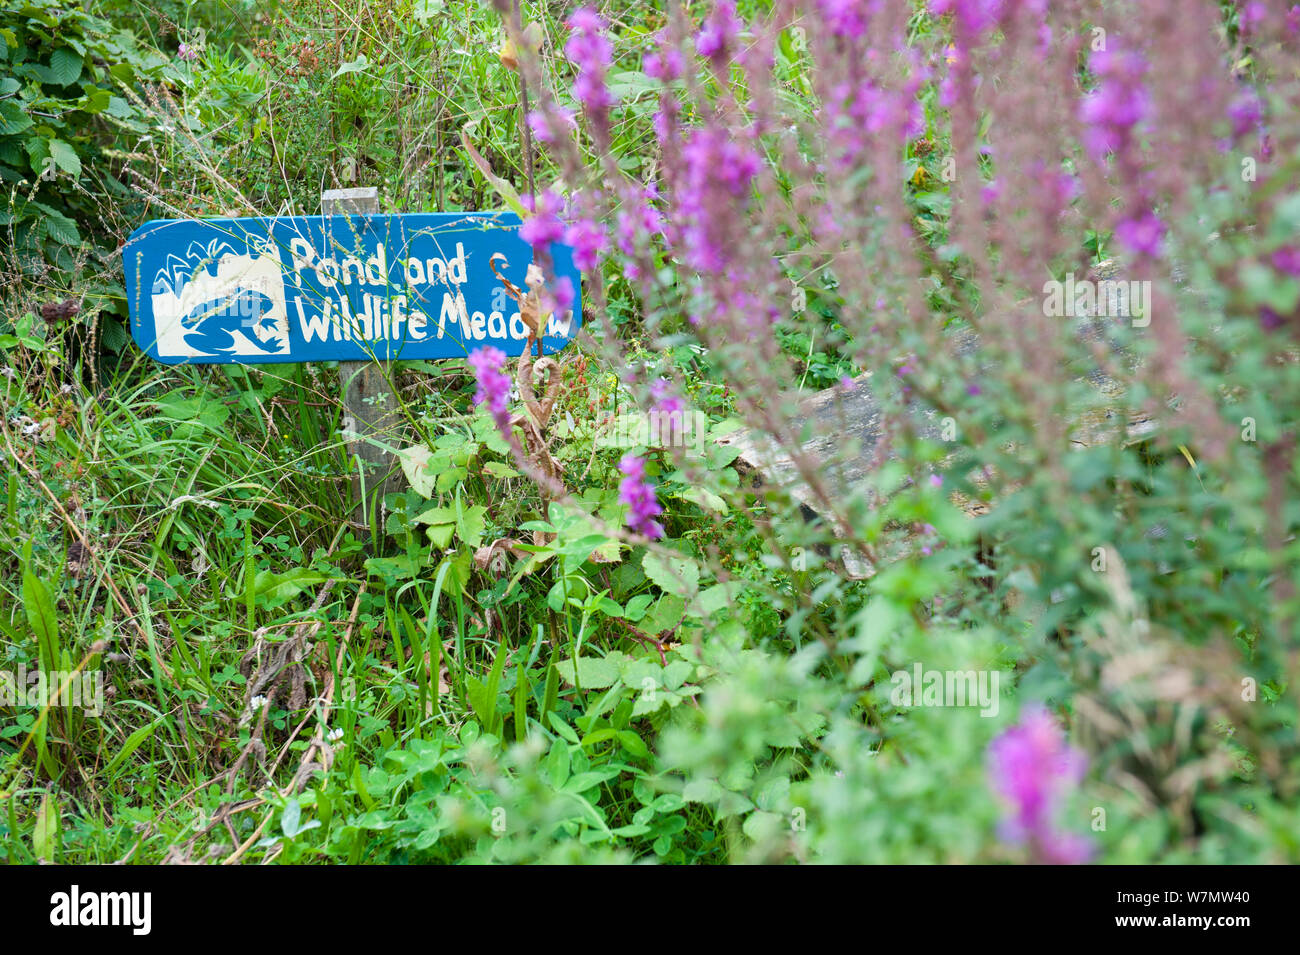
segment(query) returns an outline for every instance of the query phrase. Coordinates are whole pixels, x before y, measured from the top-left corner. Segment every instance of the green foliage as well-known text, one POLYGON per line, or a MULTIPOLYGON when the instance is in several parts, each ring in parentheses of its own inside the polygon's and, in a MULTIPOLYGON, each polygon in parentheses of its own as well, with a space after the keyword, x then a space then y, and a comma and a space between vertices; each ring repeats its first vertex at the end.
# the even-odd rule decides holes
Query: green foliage
MULTIPOLYGON (((1274 465, 1293 422, 1299 364, 1258 328, 1259 307, 1294 311, 1300 287, 1261 264, 1300 230, 1300 200, 1283 195, 1255 230, 1237 229, 1243 198, 1188 198, 1222 240, 1190 265, 1186 284, 1211 307, 1188 309, 1194 371, 1220 400, 1219 417, 1255 429, 1213 463, 1194 429, 1130 437, 1113 423, 1152 403, 1149 393, 1100 396, 1070 375, 1030 390, 1007 374, 927 366, 911 380, 917 402, 978 381, 986 401, 953 404, 954 435, 900 425, 912 411, 893 396, 891 444, 836 523, 781 487, 758 487, 728 435, 742 412, 725 359, 691 340, 675 261, 656 250, 664 296, 642 298, 611 261, 607 329, 628 344, 625 367, 573 347, 560 356, 562 388, 545 435, 573 496, 556 502, 530 482, 484 411, 461 362, 394 368, 409 436, 398 462, 409 487, 354 523, 336 374, 328 366, 165 368, 127 362, 90 388, 91 361, 43 318, 27 290, 4 300, 0 509, 0 670, 81 668, 103 681, 108 714, 0 705, 0 861, 29 863, 188 860, 303 863, 614 862, 1022 862, 1025 851, 998 838, 1001 805, 988 783, 987 746, 1033 700, 1048 703, 1089 757, 1088 774, 1066 804, 1062 825, 1091 837, 1098 860, 1115 863, 1296 861, 1295 646, 1277 636, 1298 605, 1272 599, 1278 581, 1297 581, 1295 473, 1274 465), (635 377, 671 376, 709 421, 699 448, 615 447, 604 416, 635 405, 635 377), (915 666, 998 678, 986 707, 915 705, 894 695, 895 677, 915 666), (625 539, 617 463, 625 451, 645 456, 668 534, 654 543, 625 539), (1073 421, 1106 423, 1067 453, 1047 453, 1029 399, 1042 397, 1073 421)), ((491 180, 461 145, 461 129, 502 182, 527 190, 517 74, 501 63, 499 22, 474 0, 345 7, 295 0, 261 22, 245 6, 163 3, 153 46, 205 37, 188 63, 132 39, 137 6, 9 3, 1 8, 0 162, 16 256, 43 273, 41 292, 73 290, 91 243, 155 214, 315 212, 321 187, 374 184, 397 210, 480 208, 499 203, 491 180), (122 187, 124 162, 158 178, 157 206, 147 209, 122 187)), ((949 244, 953 215, 934 89, 920 90, 929 129, 901 152, 907 210, 926 244, 921 295, 934 321, 903 342, 915 356, 981 296, 964 253, 949 244)), ((849 329, 855 304, 835 270, 817 262, 775 334, 797 392, 829 388, 862 371, 849 329)), ((621 25, 613 81, 622 96, 611 131, 617 170, 644 179, 661 162, 649 131, 658 97, 639 60, 662 17, 623 2, 604 5, 621 25)), ((788 30, 775 48, 780 93, 809 115, 815 104, 806 45, 788 30)), ((542 28, 545 78, 569 106, 560 7, 525 3, 542 28)), ((1100 259, 1109 234, 1080 226, 1076 252, 1100 259)), ((532 171, 543 185, 560 171, 545 154, 532 171)), ((925 43, 934 23, 919 12, 908 26, 925 43)))
POLYGON ((102 240, 101 205, 125 200, 131 194, 120 178, 121 161, 113 156, 117 142, 128 142, 146 132, 149 126, 134 90, 163 74, 164 62, 158 54, 142 49, 133 35, 74 3, 47 2, 7 2, 0 7, 0 180, 6 189, 0 224, 12 238, 15 264, 25 272, 34 272, 46 261, 70 269, 84 241, 102 240))

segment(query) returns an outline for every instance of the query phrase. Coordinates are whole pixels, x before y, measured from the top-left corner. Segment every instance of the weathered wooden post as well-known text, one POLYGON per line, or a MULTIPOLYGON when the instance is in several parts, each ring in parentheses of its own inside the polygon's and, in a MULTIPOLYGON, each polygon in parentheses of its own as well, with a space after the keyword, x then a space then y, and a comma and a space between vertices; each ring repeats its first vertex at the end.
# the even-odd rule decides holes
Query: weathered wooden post
MULTIPOLYGON (((356 435, 349 440, 349 455, 359 461, 359 468, 352 478, 354 522, 365 523, 367 499, 382 511, 383 496, 404 489, 403 476, 395 458, 365 438, 373 437, 388 444, 394 444, 402 421, 396 396, 390 384, 391 369, 388 361, 346 361, 338 363, 344 410, 344 431, 356 435)), ((376 186, 322 191, 321 215, 373 215, 379 213, 378 192, 376 186)))

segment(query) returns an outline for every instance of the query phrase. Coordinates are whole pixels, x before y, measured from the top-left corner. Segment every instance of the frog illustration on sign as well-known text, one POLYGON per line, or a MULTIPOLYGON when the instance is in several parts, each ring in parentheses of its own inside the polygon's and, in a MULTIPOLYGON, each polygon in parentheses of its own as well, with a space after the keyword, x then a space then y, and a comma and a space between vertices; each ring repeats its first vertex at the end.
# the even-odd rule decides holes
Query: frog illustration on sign
POLYGON ((251 244, 244 254, 240 254, 224 239, 214 239, 205 245, 192 242, 184 257, 171 253, 155 277, 152 292, 159 356, 187 358, 224 355, 234 357, 268 357, 289 354, 289 329, 280 257, 272 241, 251 244))

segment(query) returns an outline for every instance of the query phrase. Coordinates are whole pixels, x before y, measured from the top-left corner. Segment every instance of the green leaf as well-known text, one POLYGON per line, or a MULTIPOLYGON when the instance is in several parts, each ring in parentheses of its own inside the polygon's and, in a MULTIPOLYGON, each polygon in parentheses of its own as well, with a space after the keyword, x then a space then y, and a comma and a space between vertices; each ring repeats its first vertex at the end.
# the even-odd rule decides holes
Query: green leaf
POLYGON ((59 664, 59 640, 58 621, 53 602, 44 581, 25 564, 22 579, 23 607, 29 625, 37 637, 42 665, 51 670, 57 669, 59 664))
POLYGON ((647 610, 654 601, 653 595, 645 594, 640 594, 628 600, 624 612, 625 619, 635 623, 643 618, 647 610))
POLYGON ((685 598, 693 597, 698 590, 699 568, 695 562, 687 558, 665 558, 654 552, 647 552, 643 558, 642 565, 647 577, 665 592, 685 598))
POLYGON ((88 91, 80 102, 79 109, 91 115, 96 115, 103 112, 111 105, 113 97, 109 90, 96 88, 88 91))
POLYGON ((456 514, 454 509, 449 507, 433 506, 426 509, 412 519, 413 523, 436 525, 456 523, 456 514))
POLYGON ((570 756, 569 751, 563 740, 557 738, 553 743, 550 751, 545 761, 546 770, 552 785, 557 791, 563 787, 570 774, 570 756))
MULTIPOLYGON (((578 683, 585 689, 603 689, 611 686, 619 680, 619 662, 606 657, 587 656, 579 658, 577 666, 578 683)), ((556 662, 556 668, 562 678, 571 685, 578 685, 574 678, 574 664, 572 659, 556 662)))
POLYGON ((445 7, 445 0, 416 0, 414 5, 413 14, 416 20, 423 23, 441 13, 445 7))
POLYGON ((328 579, 325 574, 305 568, 294 568, 279 574, 268 570, 259 571, 254 578, 254 595, 268 609, 278 607, 307 589, 316 587, 328 579))
POLYGON ((676 496, 683 500, 689 501, 697 504, 703 508, 721 514, 727 513, 728 507, 725 500, 715 493, 703 487, 695 486, 687 489, 676 496))
POLYGON ((155 730, 166 718, 166 713, 159 716, 149 723, 135 730, 130 735, 105 766, 103 773, 105 777, 111 778, 113 773, 155 730))
POLYGON ((732 581, 716 585, 707 588, 700 592, 691 606, 691 613, 706 618, 732 603, 743 589, 743 585, 738 581, 732 581))
POLYGON ((56 165, 74 178, 81 174, 81 158, 70 143, 66 143, 61 139, 50 139, 49 144, 49 153, 53 158, 56 165))
POLYGON ((296 797, 287 801, 282 813, 281 822, 281 830, 287 836, 292 838, 298 830, 301 814, 301 805, 296 797))
POLYGON ((596 607, 606 615, 611 617, 622 618, 624 614, 623 608, 614 600, 606 596, 601 596, 596 602, 596 607))
POLYGON ((51 81, 57 85, 68 86, 73 84, 80 78, 83 67, 83 58, 72 50, 64 47, 55 50, 51 56, 49 67, 49 76, 51 81))
POLYGON ((486 506, 476 505, 464 509, 458 495, 456 503, 457 516, 456 527, 457 535, 462 542, 473 548, 481 546, 485 525, 486 506))
POLYGON ((0 136, 14 135, 31 127, 34 123, 31 119, 16 102, 9 100, 0 100, 0 136))
POLYGON ((435 547, 444 550, 449 547, 456 530, 456 524, 435 524, 427 527, 426 532, 428 538, 435 547))
POLYGON ((484 727, 485 732, 497 736, 502 719, 496 708, 496 702, 505 660, 507 653, 503 645, 497 649, 496 656, 486 681, 481 682, 473 677, 466 678, 466 696, 475 714, 484 727))
POLYGON ((40 806, 37 813, 32 837, 34 851, 37 857, 47 863, 55 863, 61 832, 59 807, 57 799, 46 792, 42 796, 40 806))
POLYGON ((357 72, 364 72, 371 64, 366 56, 362 54, 355 59, 344 63, 337 69, 332 78, 337 78, 344 75, 357 72))
POLYGON ((222 402, 203 394, 196 396, 186 396, 185 390, 179 388, 159 398, 155 402, 163 416, 172 420, 184 422, 197 422, 214 429, 220 429, 230 415, 230 409, 222 402))
POLYGON ((674 594, 664 594, 660 598, 651 612, 644 617, 640 624, 641 628, 648 633, 661 633, 677 626, 682 620, 685 608, 685 601, 680 597, 674 594))
POLYGON ((295 797, 287 802, 282 813, 281 824, 281 829, 285 837, 292 839, 298 835, 321 826, 321 821, 313 820, 306 823, 301 823, 301 797, 295 797))
POLYGON ((646 758, 649 754, 648 747, 638 734, 629 730, 619 730, 616 735, 619 742, 629 753, 638 758, 646 758))
POLYGON ((61 245, 75 247, 81 245, 81 238, 75 221, 68 217, 56 212, 51 211, 44 214, 44 219, 47 229, 47 233, 53 241, 61 245))
POLYGON ((556 732, 565 739, 574 744, 579 744, 579 738, 573 728, 555 713, 552 712, 548 714, 548 721, 556 732))
POLYGON ((522 218, 526 218, 530 214, 524 206, 517 191, 511 183, 495 175, 487 161, 479 154, 470 141, 467 127, 461 131, 462 144, 472 162, 488 182, 506 203, 509 208, 522 218))
MULTIPOLYGON (((381 558, 368 558, 363 565, 367 572, 383 579, 392 580, 409 580, 418 576, 428 556, 426 552, 422 557, 414 558, 409 555, 381 558)), ((452 592, 449 586, 448 593, 452 592)))
POLYGON ((399 451, 399 458, 403 472, 413 490, 421 496, 427 498, 434 495, 437 475, 441 472, 441 467, 435 470, 431 465, 434 456, 425 444, 418 444, 399 451))
POLYGON ((553 612, 558 613, 563 609, 564 603, 566 596, 566 579, 560 579, 555 582, 549 590, 547 596, 547 605, 553 612))

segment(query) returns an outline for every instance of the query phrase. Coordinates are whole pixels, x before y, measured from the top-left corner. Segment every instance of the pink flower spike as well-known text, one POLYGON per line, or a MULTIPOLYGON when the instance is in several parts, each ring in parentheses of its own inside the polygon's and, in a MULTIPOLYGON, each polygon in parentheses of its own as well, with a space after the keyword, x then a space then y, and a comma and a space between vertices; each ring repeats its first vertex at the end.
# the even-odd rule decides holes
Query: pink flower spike
POLYGON ((619 486, 619 501, 629 508, 627 523, 630 529, 651 539, 661 539, 666 531, 656 519, 663 511, 657 500, 654 489, 645 482, 645 460, 629 453, 623 457, 618 468, 625 476, 619 486))

